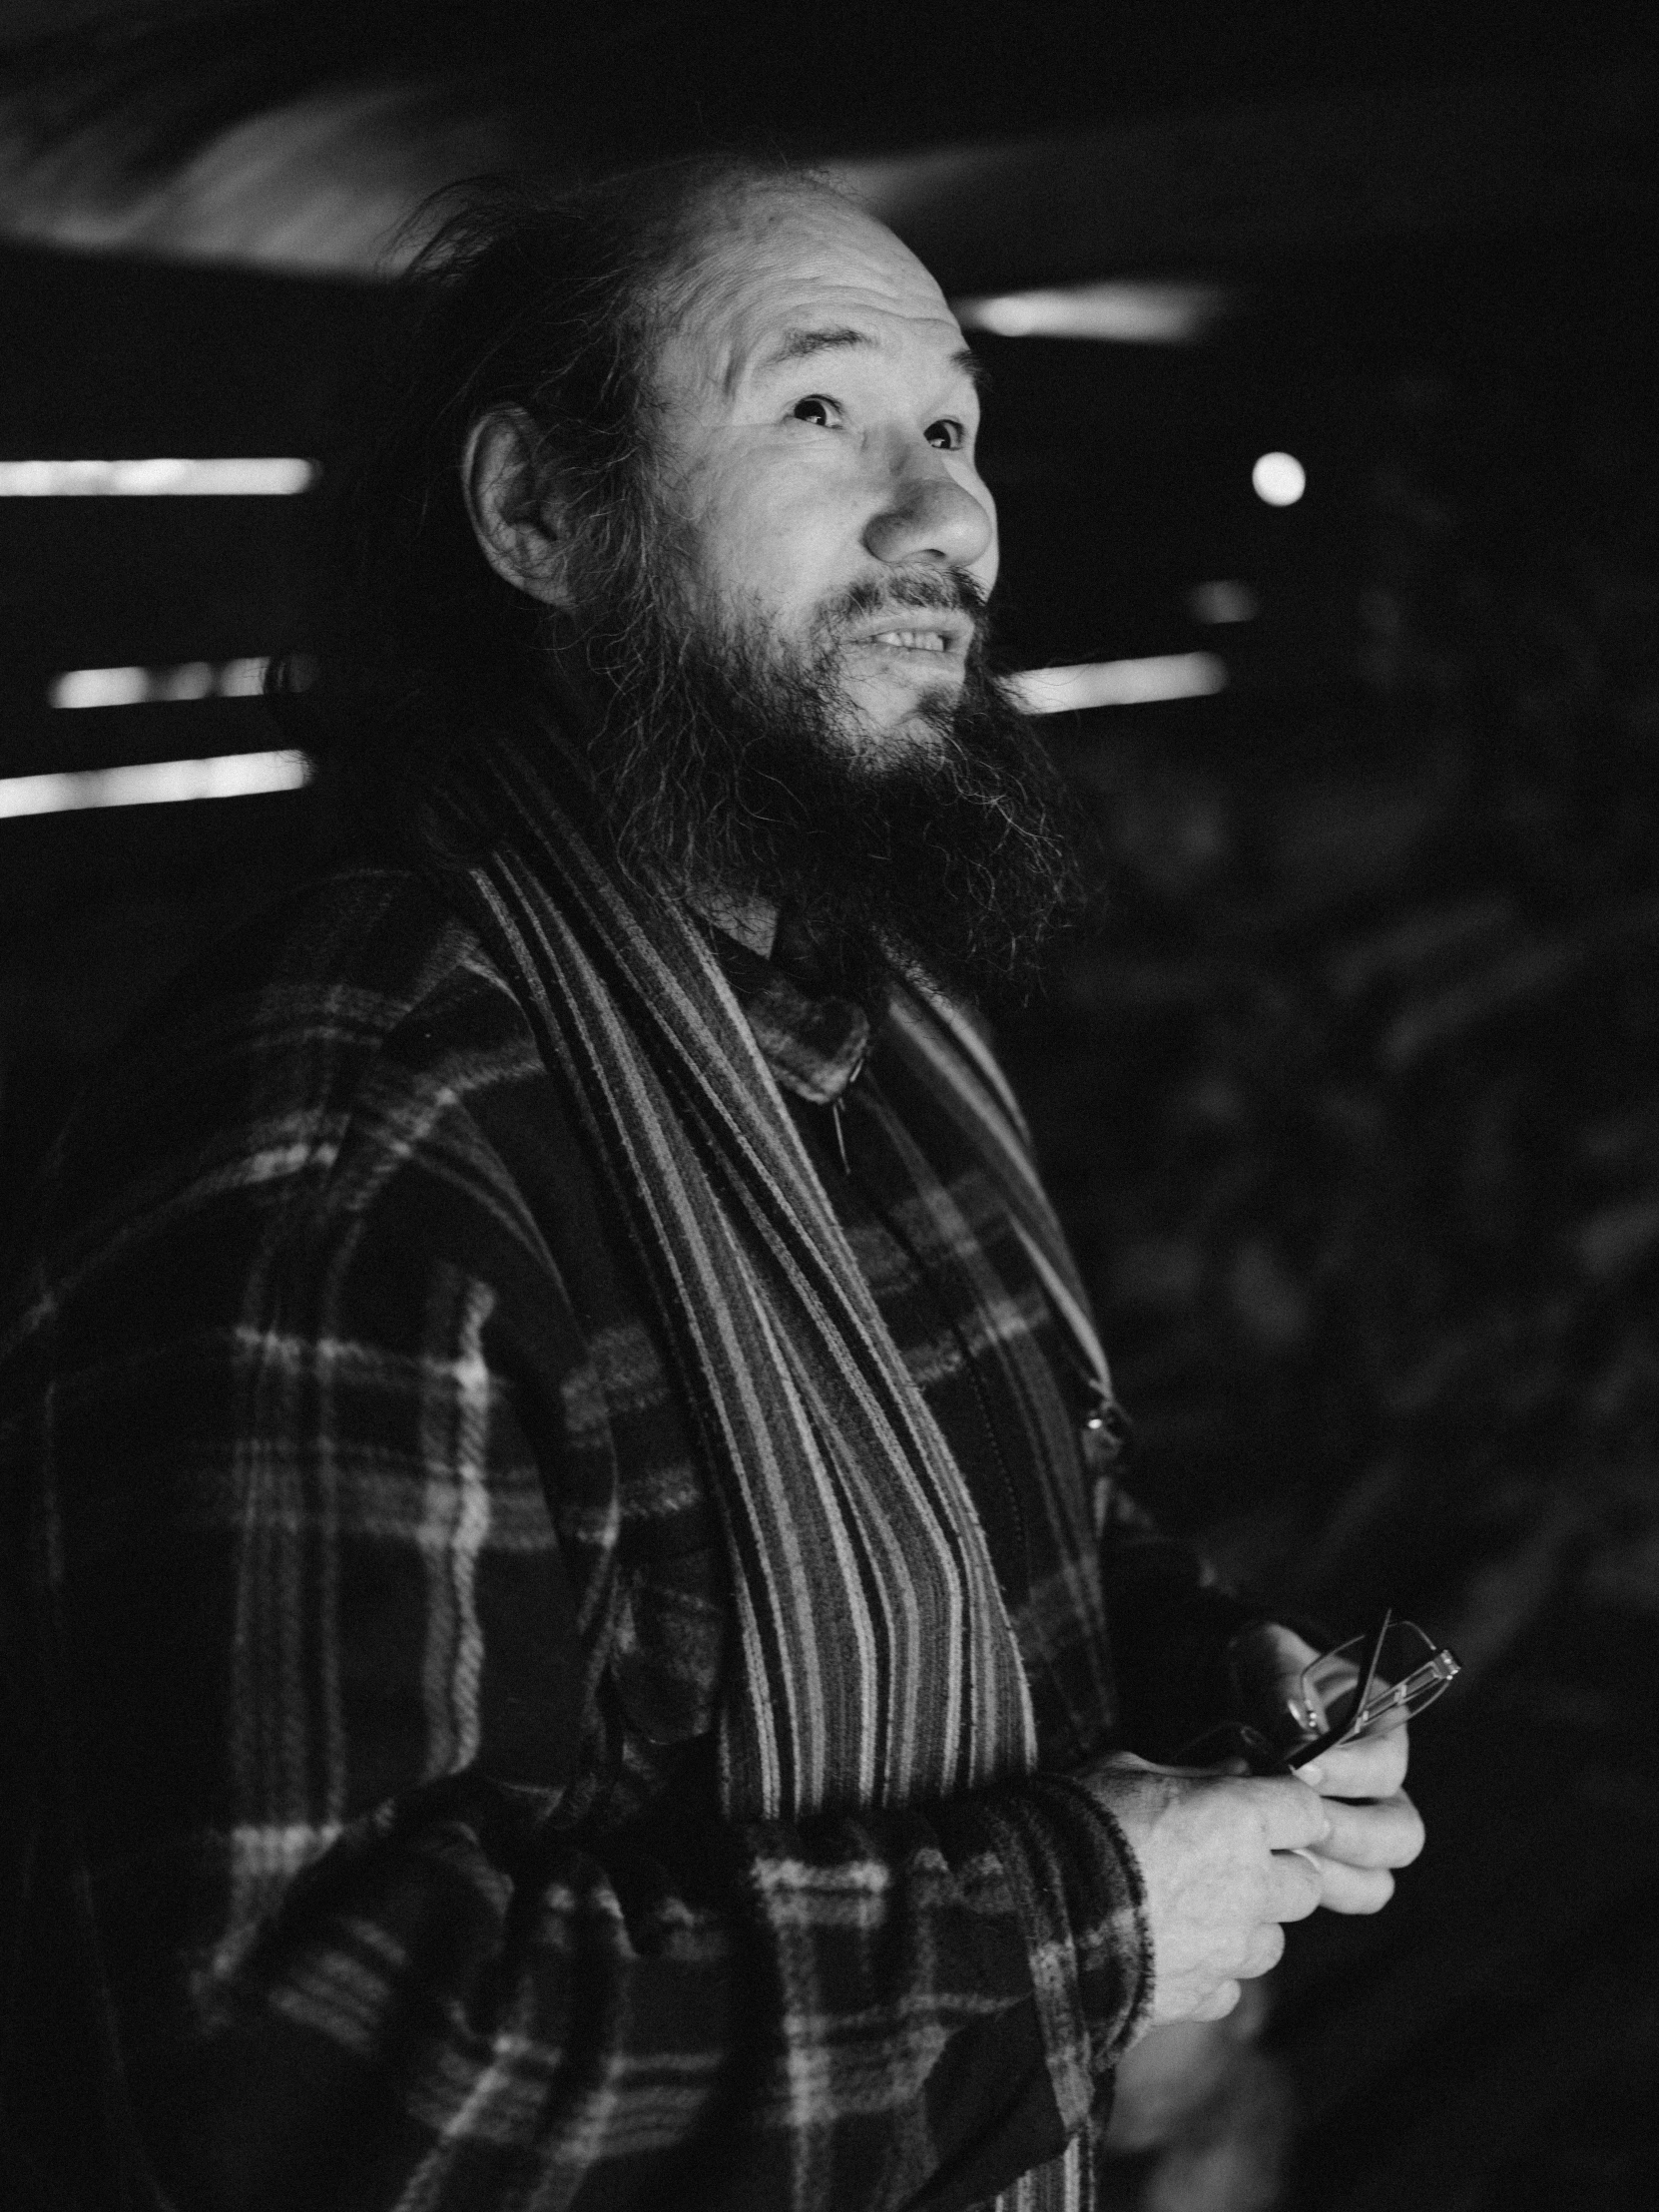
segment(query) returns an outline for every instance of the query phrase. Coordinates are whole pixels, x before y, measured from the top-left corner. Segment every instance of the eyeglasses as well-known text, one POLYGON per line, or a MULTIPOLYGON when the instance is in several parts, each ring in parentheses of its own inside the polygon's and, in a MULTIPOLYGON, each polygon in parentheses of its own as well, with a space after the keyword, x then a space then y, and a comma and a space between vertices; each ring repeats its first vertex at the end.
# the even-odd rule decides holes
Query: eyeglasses
POLYGON ((1462 1669, 1450 1649, 1437 1645, 1414 1623, 1396 1619, 1388 1608, 1372 1634, 1347 1641, 1309 1664, 1299 1680, 1300 1709, 1292 1715, 1305 1740, 1288 1752, 1281 1750, 1276 1763, 1282 1770, 1299 1768, 1337 1746, 1379 1731, 1396 1714, 1402 1721, 1420 1712, 1441 1696, 1462 1669))
POLYGON ((1205 1733, 1174 1755, 1177 1765, 1200 1765, 1240 1758, 1257 1774, 1293 1771, 1335 1747, 1386 1728, 1395 1716, 1405 1721, 1433 1703, 1462 1671, 1457 1658, 1413 1623, 1396 1619, 1389 1608, 1370 1635, 1354 1638, 1322 1654, 1302 1671, 1296 1693, 1277 1714, 1257 1725, 1232 1720, 1205 1733))

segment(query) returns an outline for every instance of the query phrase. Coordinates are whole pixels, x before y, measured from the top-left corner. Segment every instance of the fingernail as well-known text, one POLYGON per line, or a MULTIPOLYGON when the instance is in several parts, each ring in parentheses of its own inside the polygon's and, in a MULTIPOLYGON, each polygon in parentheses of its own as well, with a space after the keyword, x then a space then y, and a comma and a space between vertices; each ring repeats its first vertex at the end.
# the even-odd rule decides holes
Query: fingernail
POLYGON ((1310 1787, 1317 1788, 1324 1779, 1324 1769, 1317 1764, 1308 1764, 1296 1769, 1297 1776, 1310 1787))

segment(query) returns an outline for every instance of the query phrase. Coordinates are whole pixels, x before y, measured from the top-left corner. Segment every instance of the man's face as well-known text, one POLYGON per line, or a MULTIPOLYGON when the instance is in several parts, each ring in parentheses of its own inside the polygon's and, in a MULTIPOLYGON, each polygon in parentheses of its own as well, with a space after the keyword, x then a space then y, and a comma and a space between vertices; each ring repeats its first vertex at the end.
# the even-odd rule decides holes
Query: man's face
POLYGON ((937 727, 961 692, 974 619, 961 579, 989 595, 999 561, 994 504, 973 463, 979 405, 963 336, 932 276, 888 231, 827 195, 755 194, 716 229, 701 259, 671 295, 656 379, 663 406, 655 453, 670 507, 684 526, 685 585, 695 620, 717 630, 742 630, 787 662, 816 668, 837 703, 842 733, 860 752, 901 753, 936 744, 937 727))
POLYGON ((755 193, 715 224, 692 265, 663 285, 650 450, 605 534, 579 535, 549 568, 540 512, 519 496, 518 433, 488 429, 500 466, 480 468, 479 537, 501 573, 550 605, 543 671, 555 714, 575 710, 602 819, 623 874, 709 912, 777 920, 803 973, 877 1005, 895 968, 972 992, 1012 990, 1031 978, 1040 948, 1080 897, 1063 794, 1028 723, 990 670, 983 609, 998 566, 994 508, 972 462, 977 399, 961 334, 932 278, 881 227, 823 195, 755 193))

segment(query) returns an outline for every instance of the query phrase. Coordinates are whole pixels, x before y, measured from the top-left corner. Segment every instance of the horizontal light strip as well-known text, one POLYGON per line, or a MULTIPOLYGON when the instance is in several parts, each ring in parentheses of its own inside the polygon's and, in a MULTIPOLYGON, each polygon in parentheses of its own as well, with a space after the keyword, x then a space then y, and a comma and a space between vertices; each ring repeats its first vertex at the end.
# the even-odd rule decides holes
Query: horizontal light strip
POLYGON ((197 662, 164 668, 124 667, 84 669, 67 672, 54 678, 48 690, 49 704, 56 709, 87 709, 162 702, 188 702, 211 698, 259 697, 268 663, 263 656, 221 663, 197 662))
POLYGON ((298 789, 308 781, 308 765, 302 753, 276 751, 0 779, 0 819, 84 810, 254 796, 298 789))
POLYGON ((951 302, 962 326, 1009 337, 1036 336, 1125 343, 1182 344, 1204 338, 1230 305, 1229 292, 1215 284, 1168 281, 1115 281, 960 299, 951 302))
POLYGON ((254 496, 290 495, 306 490, 318 474, 311 460, 289 457, 158 458, 0 461, 0 497, 215 495, 254 496))
POLYGON ((1199 652, 1038 669, 1011 676, 1005 681, 1017 704, 1028 714, 1039 715, 1114 706, 1128 706, 1212 695, 1227 687, 1227 665, 1215 654, 1199 652))

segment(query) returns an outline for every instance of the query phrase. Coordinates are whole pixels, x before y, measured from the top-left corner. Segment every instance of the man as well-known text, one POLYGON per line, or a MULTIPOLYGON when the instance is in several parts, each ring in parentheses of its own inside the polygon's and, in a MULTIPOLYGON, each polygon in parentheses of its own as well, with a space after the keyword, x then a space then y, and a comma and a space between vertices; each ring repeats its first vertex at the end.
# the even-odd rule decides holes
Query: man
POLYGON ((1084 2206, 1116 2062, 1152 2026, 1223 2017, 1311 1910, 1375 1911, 1419 1843, 1399 1731, 1296 1777, 1149 1765, 1225 1715, 1228 1646, 1289 1680, 1308 1650, 1252 1617, 1143 1526, 1110 1482, 1105 1366, 1011 1102, 961 995, 1016 974, 1067 897, 1068 872, 1033 740, 986 672, 983 611, 997 576, 994 506, 974 466, 974 366, 934 280, 891 235, 818 182, 748 164, 659 170, 556 205, 484 199, 455 218, 415 285, 429 305, 344 518, 333 627, 303 709, 365 855, 256 920, 158 1008, 80 1112, 48 1179, 6 1367, 8 1449, 20 1467, 42 1821, 21 1975, 30 2019, 82 1991, 81 2111, 102 2128, 134 2200, 196 2206, 1084 2206))

